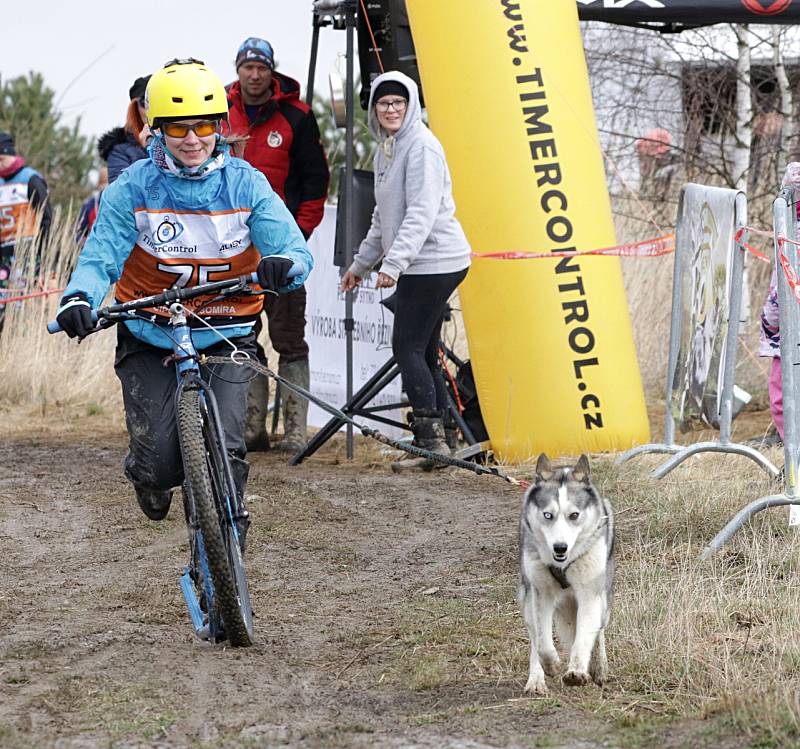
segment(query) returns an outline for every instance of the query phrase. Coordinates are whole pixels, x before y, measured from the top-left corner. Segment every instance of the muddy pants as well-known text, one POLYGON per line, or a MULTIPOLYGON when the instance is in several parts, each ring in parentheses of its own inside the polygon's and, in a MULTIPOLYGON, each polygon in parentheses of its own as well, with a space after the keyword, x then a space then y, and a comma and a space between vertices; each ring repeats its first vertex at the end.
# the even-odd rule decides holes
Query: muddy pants
MULTIPOLYGON (((174 364, 163 366, 162 361, 171 354, 170 350, 154 347, 136 338, 121 324, 118 328, 118 341, 115 359, 115 371, 121 383, 129 440, 129 451, 124 464, 126 476, 133 482, 152 489, 164 490, 179 486, 184 480, 175 409, 175 398, 177 383, 174 364)), ((244 458, 246 454, 244 435, 247 389, 252 370, 233 364, 215 365, 202 369, 202 376, 210 385, 216 399, 228 451, 239 458, 244 458)), ((238 347, 251 355, 255 355, 255 335, 234 339, 238 347)), ((224 355, 230 351, 229 344, 222 342, 202 352, 211 355, 224 355)))

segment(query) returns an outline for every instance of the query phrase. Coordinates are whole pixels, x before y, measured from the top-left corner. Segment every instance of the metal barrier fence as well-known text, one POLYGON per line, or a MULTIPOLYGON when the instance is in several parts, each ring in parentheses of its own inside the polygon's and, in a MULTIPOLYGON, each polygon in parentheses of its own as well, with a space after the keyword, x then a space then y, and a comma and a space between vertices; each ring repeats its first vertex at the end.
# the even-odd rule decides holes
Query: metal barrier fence
MULTIPOLYGON (((734 384, 743 283, 744 249, 735 238, 739 229, 747 225, 747 204, 745 195, 738 191, 689 183, 682 188, 679 201, 673 281, 673 287, 665 405, 663 442, 638 446, 621 454, 615 462, 620 464, 638 455, 649 453, 665 453, 673 455, 650 474, 655 478, 661 478, 691 456, 703 452, 733 453, 749 457, 775 477, 779 470, 754 448, 731 441, 731 424, 733 416, 734 384), (726 308, 721 311, 725 327, 720 368, 721 380, 717 395, 719 431, 719 439, 686 446, 675 444, 675 418, 673 410, 676 383, 688 381, 691 377, 689 356, 680 362, 684 325, 688 323, 684 309, 685 295, 684 286, 688 286, 697 243, 702 239, 693 235, 691 221, 698 210, 708 211, 711 217, 710 223, 715 226, 714 210, 727 219, 728 232, 721 240, 728 250, 729 262, 726 301, 726 308)), ((709 292, 698 284, 694 291, 695 295, 709 292)))
MULTIPOLYGON (((800 303, 786 275, 798 275, 798 247, 794 244, 782 242, 784 238, 796 241, 796 212, 793 189, 789 187, 781 191, 773 205, 774 246, 778 288, 784 427, 784 493, 765 496, 750 503, 732 518, 703 551, 700 558, 705 559, 718 550, 734 535, 737 530, 755 514, 770 507, 789 505, 796 506, 800 505, 798 493, 798 468, 800 456, 800 426, 797 405, 800 401, 800 303), (783 255, 788 263, 789 268, 784 272, 781 260, 783 255)), ((800 513, 793 506, 790 524, 797 524, 800 520, 800 513)))

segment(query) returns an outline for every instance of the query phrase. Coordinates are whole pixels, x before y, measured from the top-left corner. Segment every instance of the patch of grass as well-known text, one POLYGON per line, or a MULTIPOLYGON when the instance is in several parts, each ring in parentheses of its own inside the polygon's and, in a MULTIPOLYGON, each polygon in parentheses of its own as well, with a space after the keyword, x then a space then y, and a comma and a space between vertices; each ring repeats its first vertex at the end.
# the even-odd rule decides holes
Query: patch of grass
POLYGON ((50 655, 54 652, 55 648, 52 643, 42 640, 30 640, 23 643, 15 644, 13 648, 8 648, 2 652, 1 660, 9 660, 34 661, 43 659, 50 655))
POLYGON ((560 737, 556 737, 549 735, 541 735, 533 738, 532 746, 538 749, 546 749, 563 745, 560 737))
POLYGON ((615 728, 614 737, 619 746, 628 749, 637 749, 641 747, 657 747, 659 742, 661 733, 669 724, 670 720, 662 716, 656 716, 644 713, 627 712, 617 716, 614 722, 615 728))
POLYGON ((421 726, 431 725, 442 722, 450 718, 450 714, 445 711, 437 711, 439 712, 428 713, 424 713, 413 717, 413 720, 416 725, 421 726))
MULTIPOLYGON (((257 517, 249 532, 254 538, 254 546, 276 543, 336 557, 352 557, 352 548, 337 541, 336 534, 341 527, 352 527, 355 523, 355 517, 347 508, 324 501, 316 494, 293 484, 273 479, 269 500, 262 503, 253 503, 252 507, 257 517)), ((251 486, 257 486, 257 479, 251 477, 251 486)))
POLYGON ((537 715, 545 715, 554 712, 562 707, 562 704, 560 700, 554 697, 539 697, 535 698, 532 698, 527 702, 526 707, 527 711, 537 715))
POLYGON ((59 720, 75 720, 82 730, 93 730, 101 727, 115 740, 129 735, 148 740, 164 735, 166 730, 176 722, 179 717, 173 687, 147 683, 125 683, 99 679, 88 679, 76 676, 62 679, 58 686, 37 697, 33 702, 40 708, 45 710, 59 720))
POLYGON ((399 620, 395 622, 396 634, 390 663, 382 666, 389 674, 391 681, 416 691, 425 691, 456 683, 474 683, 490 679, 496 682, 508 679, 515 670, 520 674, 523 662, 518 653, 509 652, 509 620, 519 623, 513 615, 517 605, 511 601, 511 579, 504 578, 496 584, 508 589, 501 597, 503 604, 486 599, 480 607, 462 598, 435 595, 415 598, 420 603, 401 610, 399 620))
POLYGON ((757 748, 796 746, 800 745, 800 724, 798 720, 800 697, 796 686, 786 685, 775 691, 762 686, 754 687, 749 698, 743 695, 725 696, 719 702, 709 706, 708 712, 729 724, 735 731, 744 733, 751 738, 750 746, 757 748))
POLYGON ((105 411, 104 407, 100 404, 92 402, 86 405, 86 415, 90 417, 100 415, 102 415, 105 411))
POLYGON ((30 678, 27 674, 21 673, 23 674, 9 675, 3 679, 4 683, 12 685, 26 684, 30 683, 30 678))
POLYGON ((371 734, 375 733, 376 729, 370 725, 358 723, 341 723, 317 728, 303 736, 304 739, 313 738, 325 743, 322 745, 329 745, 334 743, 338 739, 355 734, 371 734))
POLYGON ((0 725, 0 745, 6 749, 32 749, 38 745, 37 743, 21 733, 16 729, 8 725, 0 725))
POLYGON ((415 691, 425 691, 444 686, 455 681, 454 676, 454 666, 457 666, 448 655, 443 653, 439 654, 434 653, 425 655, 413 660, 407 674, 408 686, 415 691))

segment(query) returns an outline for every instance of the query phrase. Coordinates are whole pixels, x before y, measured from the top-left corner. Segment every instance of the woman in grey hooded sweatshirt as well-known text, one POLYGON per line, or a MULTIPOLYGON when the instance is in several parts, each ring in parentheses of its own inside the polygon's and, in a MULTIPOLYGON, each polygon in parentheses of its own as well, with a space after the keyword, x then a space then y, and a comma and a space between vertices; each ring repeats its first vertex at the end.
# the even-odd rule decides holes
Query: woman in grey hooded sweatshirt
MULTIPOLYGON (((449 454, 444 432, 443 419, 447 398, 438 352, 441 327, 448 299, 467 274, 470 263, 470 247, 455 214, 451 180, 442 146, 422 121, 418 90, 414 81, 400 72, 390 71, 376 78, 371 88, 369 107, 369 129, 379 142, 374 161, 376 204, 370 229, 342 282, 343 291, 352 290, 381 262, 375 288, 397 287, 394 302, 393 352, 402 376, 404 388, 412 408, 414 444, 437 453, 449 454)), ((423 459, 407 459, 392 465, 394 471, 410 468, 431 468, 434 464, 423 459)))

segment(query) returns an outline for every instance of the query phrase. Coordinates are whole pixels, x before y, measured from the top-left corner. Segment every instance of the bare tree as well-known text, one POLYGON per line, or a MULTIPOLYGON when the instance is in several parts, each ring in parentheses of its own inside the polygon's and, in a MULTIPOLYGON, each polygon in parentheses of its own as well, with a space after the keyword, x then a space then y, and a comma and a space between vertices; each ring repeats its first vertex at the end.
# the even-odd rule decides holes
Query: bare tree
POLYGON ((795 136, 795 129, 793 113, 793 94, 786 69, 782 47, 782 39, 785 35, 786 30, 776 25, 771 27, 771 41, 773 56, 773 64, 779 92, 779 103, 780 127, 776 154, 779 164, 794 160, 798 157, 795 152, 797 147, 795 136))
MULTIPOLYGON (((583 26, 585 51, 616 225, 622 240, 639 240, 674 225, 680 186, 688 181, 747 190, 750 226, 771 227, 771 206, 787 161, 800 155, 800 146, 794 125, 800 80, 800 60, 790 57, 788 50, 799 49, 800 29, 792 27, 751 26, 747 28, 725 25, 713 26, 672 35, 589 22, 583 26)), ((643 369, 663 377, 663 340, 668 328, 669 284, 655 282, 670 272, 670 262, 632 261, 624 267, 637 344, 643 369)), ((749 262, 746 291, 757 304, 765 294, 771 265, 749 262)), ((763 372, 752 355, 740 374, 743 387, 763 387, 763 372)), ((745 350, 755 350, 756 325, 747 326, 745 350)))
POLYGON ((735 117, 732 178, 734 187, 748 193, 750 170, 750 159, 752 143, 753 117, 753 108, 751 86, 751 50, 748 25, 735 25, 733 28, 737 43, 735 117))
POLYGON ((784 62, 782 51, 798 37, 797 30, 784 28, 776 41, 772 27, 734 28, 730 26, 714 26, 673 35, 660 35, 650 30, 622 28, 597 23, 584 25, 584 39, 599 129, 604 150, 614 210, 635 220, 656 215, 662 224, 673 217, 680 183, 693 181, 735 188, 746 186, 755 215, 768 221, 769 207, 787 158, 780 144, 798 149, 793 132, 793 89, 800 86, 798 65, 784 62))

